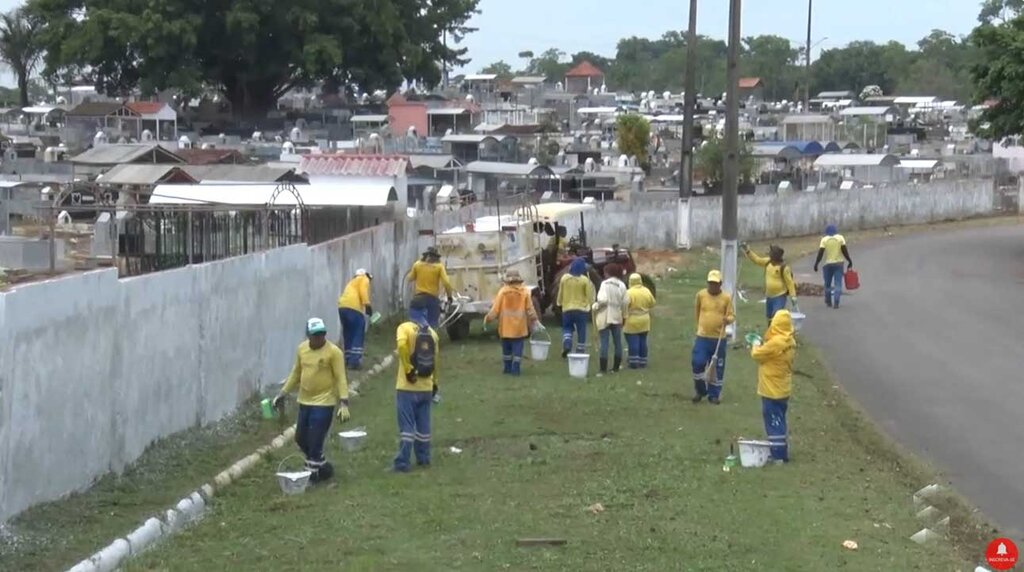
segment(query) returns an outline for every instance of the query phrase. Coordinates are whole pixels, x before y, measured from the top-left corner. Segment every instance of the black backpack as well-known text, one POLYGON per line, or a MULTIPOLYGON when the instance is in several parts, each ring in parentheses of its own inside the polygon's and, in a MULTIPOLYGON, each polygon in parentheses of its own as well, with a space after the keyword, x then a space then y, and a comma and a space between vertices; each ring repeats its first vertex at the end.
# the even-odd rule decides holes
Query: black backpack
POLYGON ((415 340, 415 346, 412 356, 412 365, 417 376, 423 378, 432 377, 435 367, 435 359, 436 343, 430 327, 426 325, 420 325, 415 340))

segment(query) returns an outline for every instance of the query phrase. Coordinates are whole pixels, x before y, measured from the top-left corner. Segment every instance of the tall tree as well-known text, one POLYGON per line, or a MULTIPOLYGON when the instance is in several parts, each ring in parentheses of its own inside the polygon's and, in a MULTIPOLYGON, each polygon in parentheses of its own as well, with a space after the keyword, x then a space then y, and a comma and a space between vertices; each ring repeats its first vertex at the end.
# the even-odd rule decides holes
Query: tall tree
POLYGON ((773 35, 763 35, 743 39, 744 50, 741 64, 744 74, 761 78, 765 86, 765 95, 771 99, 781 99, 790 97, 797 77, 793 65, 797 61, 798 50, 794 48, 788 39, 773 35))
POLYGON ((1015 17, 1024 11, 1024 0, 983 0, 981 10, 978 17, 979 22, 986 24, 998 24, 1007 22, 1015 17))
POLYGON ((224 93, 238 116, 259 120, 286 91, 324 81, 352 90, 394 89, 406 79, 435 85, 441 78, 441 63, 454 66, 467 64, 466 49, 450 47, 445 37, 459 38, 471 30, 466 26, 480 0, 205 0, 167 0, 145 3, 145 10, 126 0, 28 0, 27 8, 49 24, 42 37, 47 53, 47 72, 64 71, 90 79, 102 91, 119 95, 138 88, 145 92, 174 88, 193 94, 210 88, 224 93))
POLYGON ((975 96, 978 101, 997 99, 997 104, 985 112, 984 119, 991 124, 990 131, 994 137, 1024 134, 1024 83, 1020 78, 1024 77, 1024 14, 1019 14, 1008 21, 998 24, 984 23, 972 32, 971 41, 979 50, 978 63, 971 69, 976 89, 975 96))
POLYGON ((544 76, 550 82, 554 82, 563 81, 565 72, 569 69, 569 63, 561 61, 566 56, 564 52, 556 48, 550 48, 538 55, 531 57, 526 71, 529 75, 544 76))
POLYGON ((850 90, 859 93, 862 88, 868 85, 878 85, 888 94, 894 91, 900 78, 904 75, 913 62, 914 56, 899 42, 890 42, 883 45, 868 41, 858 41, 841 48, 825 50, 812 65, 814 87, 813 91, 834 90, 850 90))
POLYGON ((26 107, 30 105, 29 86, 32 73, 39 62, 43 52, 38 36, 41 26, 38 20, 29 16, 23 9, 19 8, 0 14, 0 60, 10 68, 15 76, 19 93, 20 107, 26 107))
POLYGON ((628 156, 635 157, 645 172, 649 172, 650 166, 649 148, 650 140, 650 124, 644 117, 634 114, 625 114, 618 117, 616 121, 616 130, 618 138, 618 145, 620 152, 628 156))
POLYGON ((482 68, 479 73, 486 74, 493 74, 497 75, 499 79, 508 79, 514 76, 514 72, 511 65, 504 61, 500 60, 482 68))

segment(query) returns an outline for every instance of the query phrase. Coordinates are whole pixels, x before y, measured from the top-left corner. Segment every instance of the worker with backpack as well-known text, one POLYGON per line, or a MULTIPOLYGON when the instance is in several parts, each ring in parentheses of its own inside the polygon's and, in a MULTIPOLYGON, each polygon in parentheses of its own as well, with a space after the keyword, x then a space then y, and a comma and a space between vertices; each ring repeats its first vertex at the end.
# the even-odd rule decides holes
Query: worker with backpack
POLYGON ((411 458, 415 453, 417 465, 427 467, 431 462, 431 407, 438 390, 439 339, 435 330, 429 326, 427 310, 414 305, 409 312, 409 320, 397 327, 396 338, 398 365, 396 385, 396 405, 399 434, 399 449, 393 463, 393 472, 410 472, 411 458))
POLYGON ((778 311, 786 308, 787 297, 795 310, 798 306, 796 291, 796 287, 791 267, 784 262, 784 251, 780 246, 770 245, 768 258, 754 253, 745 242, 741 247, 747 258, 755 264, 764 268, 766 316, 769 323, 778 311))

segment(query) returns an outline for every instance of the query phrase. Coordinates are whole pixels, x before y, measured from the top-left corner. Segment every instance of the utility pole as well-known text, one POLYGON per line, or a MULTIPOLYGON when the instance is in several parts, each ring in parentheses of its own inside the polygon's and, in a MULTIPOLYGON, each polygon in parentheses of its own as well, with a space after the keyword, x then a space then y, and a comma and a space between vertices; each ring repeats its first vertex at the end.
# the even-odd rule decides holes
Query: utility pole
POLYGON ((741 39, 741 0, 730 0, 727 69, 727 103, 725 125, 726 153, 724 167, 724 182, 722 194, 722 214, 721 269, 723 273, 723 288, 735 298, 737 281, 738 231, 737 217, 738 205, 739 161, 739 112, 738 89, 739 75, 738 56, 741 39))
POLYGON ((809 105, 811 81, 811 57, 812 43, 811 45, 813 0, 808 0, 807 31, 805 61, 805 85, 803 105, 804 113, 809 113, 809 105))
POLYGON ((697 40, 697 0, 689 0, 689 22, 686 43, 686 56, 684 86, 684 117, 682 139, 682 149, 679 176, 679 187, 680 199, 688 199, 692 196, 694 129, 696 99, 695 81, 697 52, 696 48, 697 40))

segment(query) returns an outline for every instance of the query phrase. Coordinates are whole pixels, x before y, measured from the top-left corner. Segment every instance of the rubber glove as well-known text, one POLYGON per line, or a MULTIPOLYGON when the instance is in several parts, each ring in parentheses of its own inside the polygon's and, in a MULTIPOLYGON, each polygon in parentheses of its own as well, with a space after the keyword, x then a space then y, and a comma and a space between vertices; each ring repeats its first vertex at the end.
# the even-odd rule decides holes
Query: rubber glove
POLYGON ((336 416, 339 422, 344 423, 351 419, 351 414, 349 408, 345 402, 341 402, 336 413, 336 416))
POLYGON ((538 322, 536 326, 536 330, 543 332, 546 332, 546 328, 543 323, 539 322, 538 322))
POLYGON ((406 373, 406 377, 407 381, 411 384, 415 384, 417 382, 418 378, 416 374, 415 370, 410 370, 410 371, 406 373))
POLYGON ((790 300, 791 304, 794 309, 798 308, 798 300, 796 296, 794 296, 790 298, 790 300))
POLYGON ((285 394, 281 393, 276 396, 272 401, 272 407, 277 409, 282 407, 286 398, 285 394))
POLYGON ((725 332, 726 336, 731 338, 735 336, 735 324, 728 324, 725 328, 725 332))
POLYGON ((432 390, 432 401, 435 405, 441 403, 441 397, 439 393, 439 386, 435 383, 432 390))

